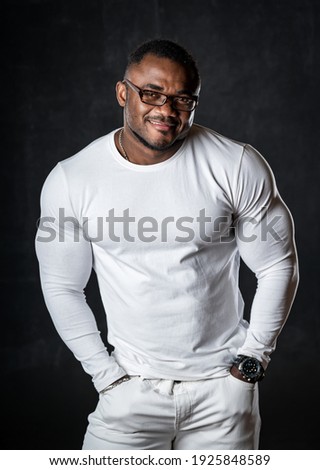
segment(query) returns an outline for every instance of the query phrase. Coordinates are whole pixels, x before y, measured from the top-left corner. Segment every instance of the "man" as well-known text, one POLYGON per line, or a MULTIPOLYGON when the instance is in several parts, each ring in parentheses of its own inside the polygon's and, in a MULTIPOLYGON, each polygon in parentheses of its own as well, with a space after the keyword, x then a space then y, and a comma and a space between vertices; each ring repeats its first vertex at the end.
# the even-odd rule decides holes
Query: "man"
POLYGON ((263 157, 251 146, 234 141, 193 123, 200 90, 200 80, 196 63, 188 52, 179 45, 167 40, 152 40, 142 45, 131 54, 123 81, 116 83, 116 96, 124 114, 124 126, 95 141, 77 154, 58 163, 45 181, 41 198, 41 217, 36 242, 42 286, 46 304, 59 334, 92 379, 99 394, 98 408, 91 414, 82 449, 258 449, 260 422, 258 399, 258 383, 263 377, 278 336, 290 311, 297 287, 297 262, 291 215, 278 194, 272 172, 263 157), (98 331, 94 316, 86 302, 83 291, 93 268, 96 272, 108 324, 108 342, 115 350, 109 355, 98 331), (238 285, 240 256, 256 275, 258 284, 251 310, 250 325, 243 319, 243 302, 238 285))

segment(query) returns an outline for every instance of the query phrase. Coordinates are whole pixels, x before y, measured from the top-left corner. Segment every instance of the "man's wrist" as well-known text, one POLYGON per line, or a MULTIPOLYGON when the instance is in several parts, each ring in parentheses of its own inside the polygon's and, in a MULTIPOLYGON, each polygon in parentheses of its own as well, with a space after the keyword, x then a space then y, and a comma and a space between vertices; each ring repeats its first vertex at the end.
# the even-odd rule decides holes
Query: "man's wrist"
POLYGON ((265 372, 261 362, 257 358, 249 356, 243 355, 238 355, 233 362, 231 374, 239 379, 250 383, 254 383, 262 380, 265 376, 265 372))
POLYGON ((234 377, 238 379, 247 383, 252 383, 252 381, 250 381, 244 377, 242 373, 240 372, 236 366, 232 365, 231 369, 230 370, 230 374, 234 377))

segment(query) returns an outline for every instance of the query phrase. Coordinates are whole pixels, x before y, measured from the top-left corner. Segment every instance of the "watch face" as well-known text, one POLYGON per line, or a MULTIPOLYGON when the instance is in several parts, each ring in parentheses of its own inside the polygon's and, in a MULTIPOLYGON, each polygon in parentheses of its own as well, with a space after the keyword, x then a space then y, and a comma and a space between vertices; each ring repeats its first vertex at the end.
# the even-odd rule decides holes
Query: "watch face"
POLYGON ((260 376, 261 372, 261 365, 259 361, 257 359, 253 358, 247 358, 242 361, 241 366, 241 372, 249 379, 254 379, 260 376))

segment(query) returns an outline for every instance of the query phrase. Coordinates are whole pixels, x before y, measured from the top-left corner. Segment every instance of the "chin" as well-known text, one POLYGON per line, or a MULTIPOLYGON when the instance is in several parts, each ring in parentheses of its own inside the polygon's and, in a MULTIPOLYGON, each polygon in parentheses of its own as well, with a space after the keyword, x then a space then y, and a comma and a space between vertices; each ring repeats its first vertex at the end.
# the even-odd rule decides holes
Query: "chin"
POLYGON ((134 131, 132 130, 133 133, 140 142, 141 143, 146 147, 152 150, 159 151, 161 151, 169 149, 175 144, 176 140, 177 139, 172 139, 172 140, 168 142, 167 140, 162 139, 156 140, 152 140, 152 141, 148 139, 143 137, 134 131))
POLYGON ((174 144, 176 142, 164 143, 147 143, 146 141, 145 146, 148 148, 157 151, 162 151, 170 149, 174 144))

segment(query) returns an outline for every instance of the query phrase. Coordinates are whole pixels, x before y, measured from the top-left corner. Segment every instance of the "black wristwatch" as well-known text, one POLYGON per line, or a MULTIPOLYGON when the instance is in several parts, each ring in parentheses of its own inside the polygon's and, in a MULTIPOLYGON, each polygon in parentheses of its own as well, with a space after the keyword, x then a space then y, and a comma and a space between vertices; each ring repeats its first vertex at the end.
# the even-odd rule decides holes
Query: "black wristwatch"
POLYGON ((253 357, 242 355, 238 355, 233 363, 233 364, 240 372, 245 379, 250 382, 254 383, 263 379, 265 375, 264 369, 260 361, 253 357))

